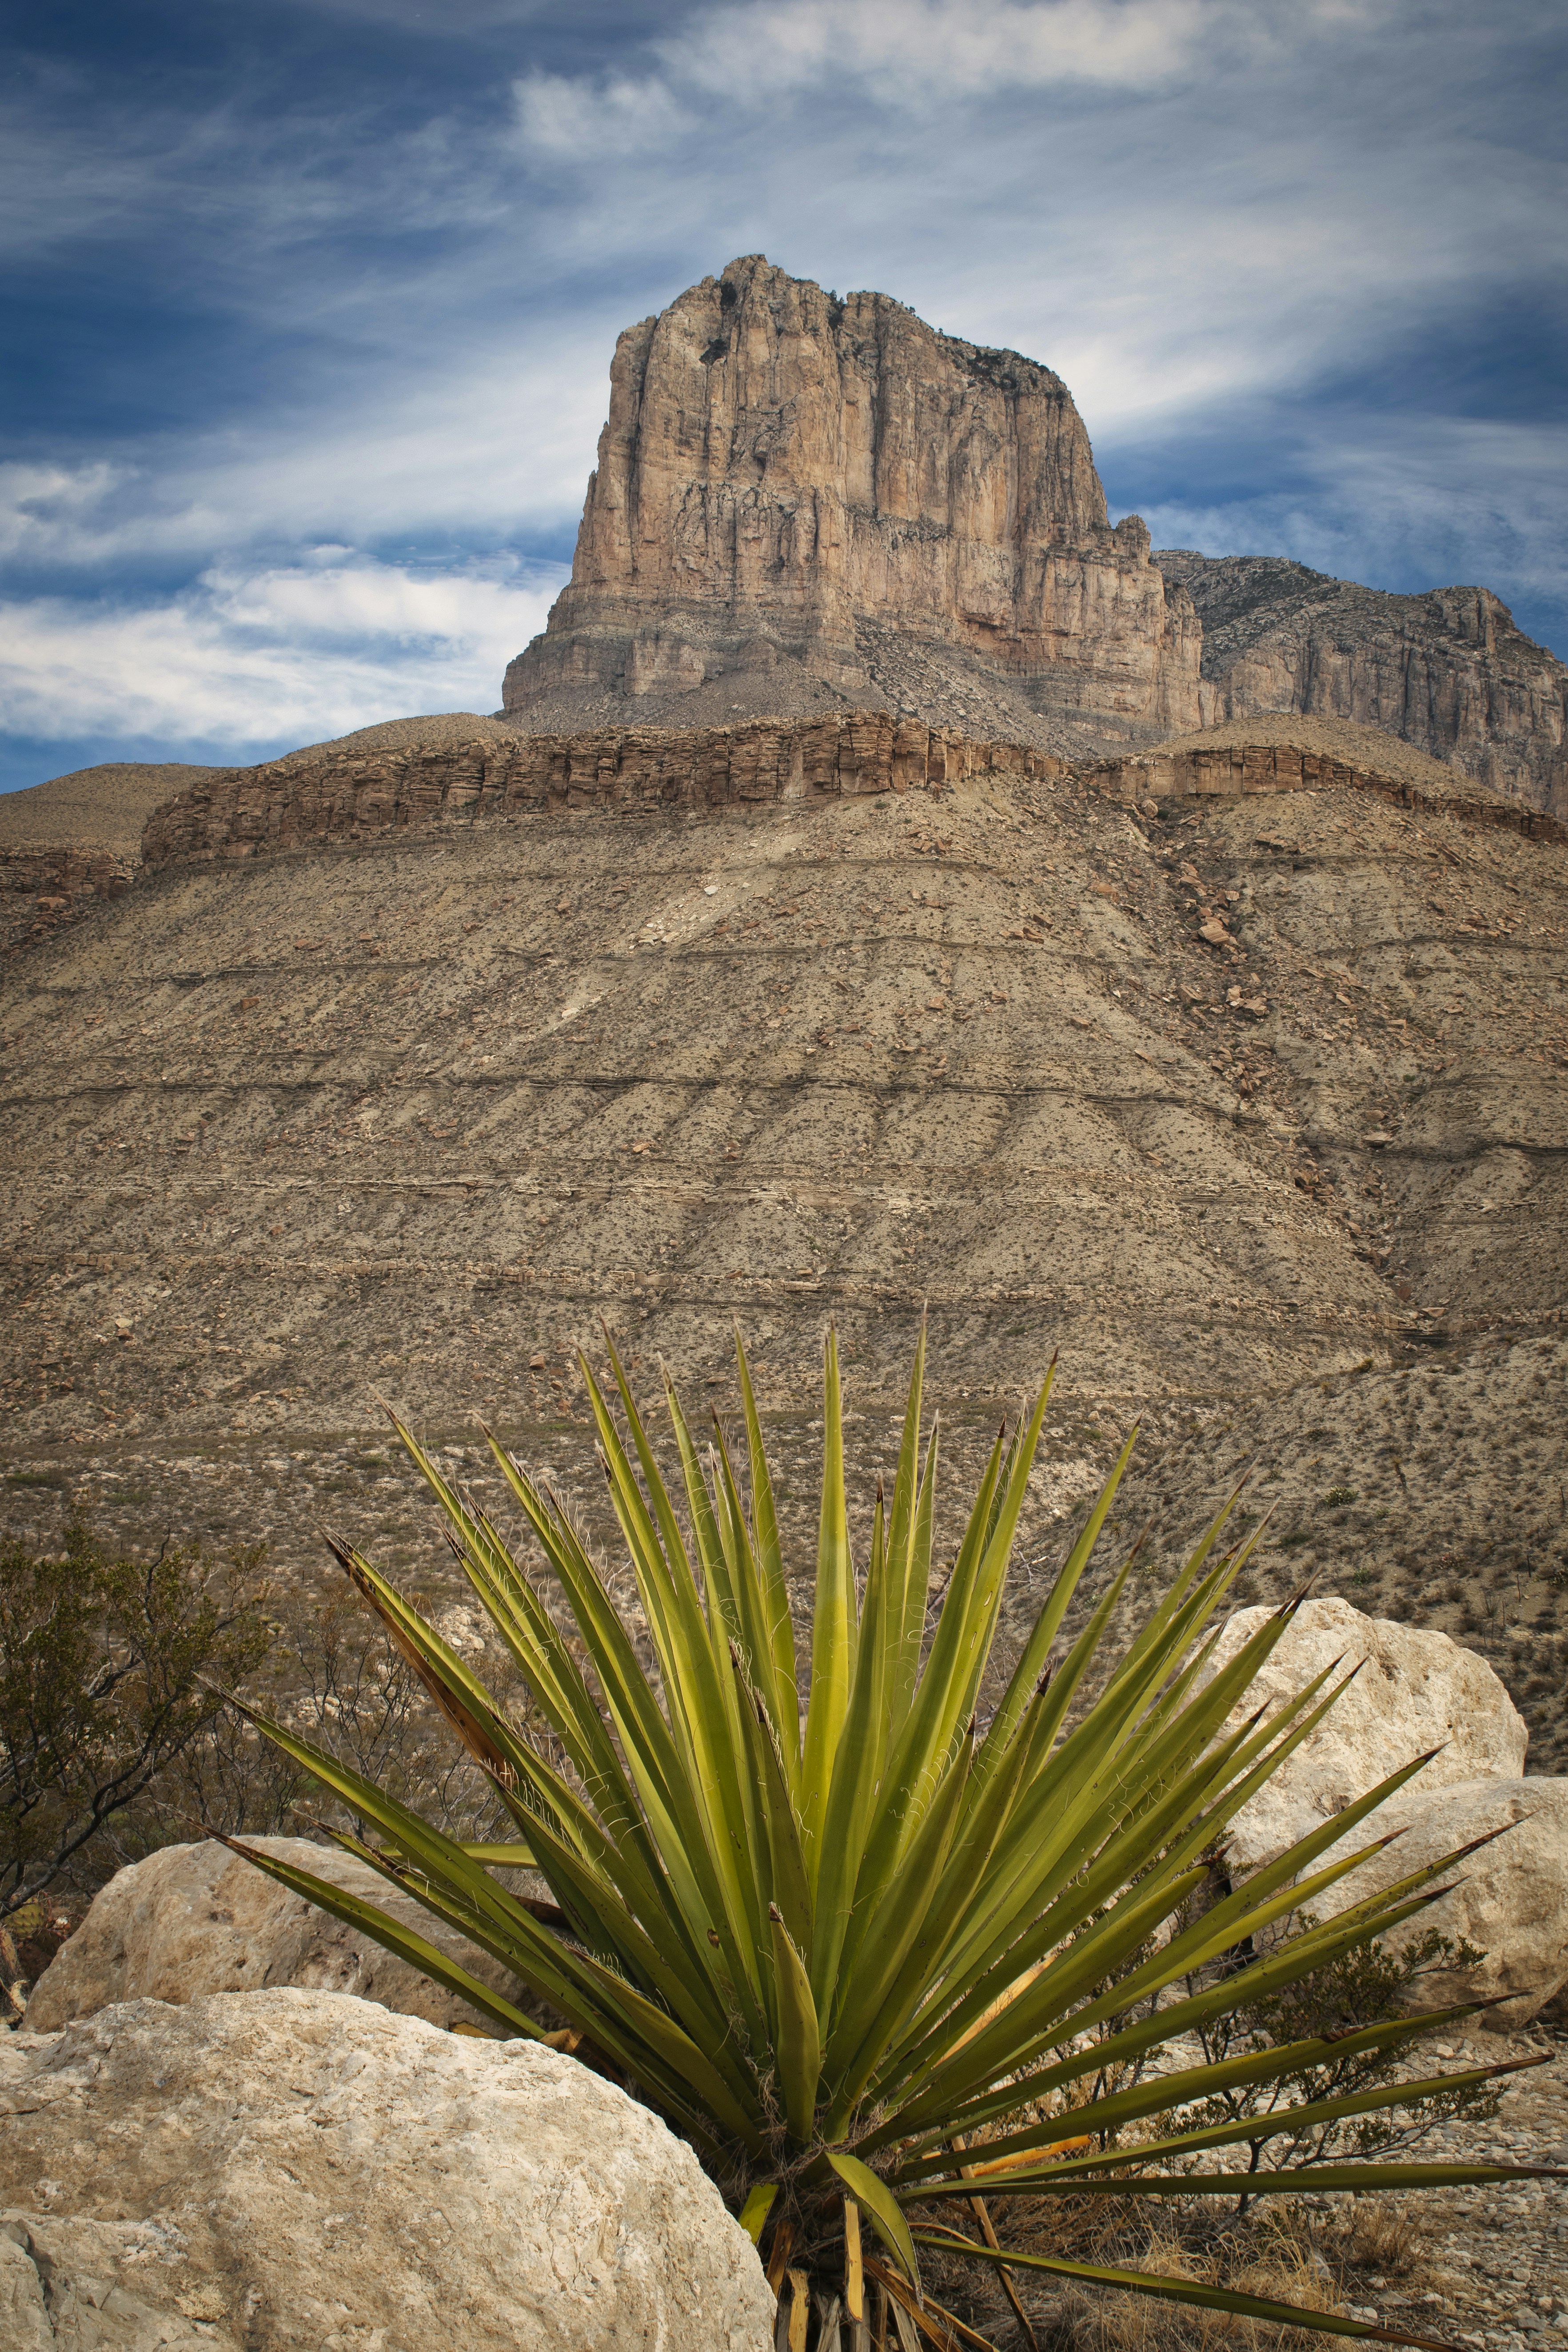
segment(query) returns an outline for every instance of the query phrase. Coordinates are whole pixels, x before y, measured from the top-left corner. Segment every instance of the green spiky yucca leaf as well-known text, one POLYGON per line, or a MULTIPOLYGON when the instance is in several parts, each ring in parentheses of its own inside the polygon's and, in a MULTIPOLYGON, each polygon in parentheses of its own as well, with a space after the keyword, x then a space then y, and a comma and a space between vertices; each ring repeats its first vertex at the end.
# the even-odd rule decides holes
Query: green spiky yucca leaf
MULTIPOLYGON (((444 1508, 454 1550, 526 1681, 549 1738, 521 1732, 463 1661, 357 1550, 332 1549, 514 1818, 513 1843, 463 1845, 278 1722, 253 1718, 378 1836, 336 1840, 498 1960, 568 2021, 563 2040, 618 2074, 692 2142, 756 2241, 770 2224, 771 2275, 860 2273, 860 2212, 880 2239, 913 2323, 945 2343, 946 2324, 924 2311, 917 2246, 1032 2269, 1345 2335, 1425 2339, 1205 2286, 998 2247, 980 2189, 1042 2199, 1396 2188, 1515 2177, 1519 2168, 1354 2162, 1294 2171, 1227 2170, 1221 2152, 1260 2123, 1182 2128, 1180 2111, 1227 2087, 1286 2082, 1330 2058, 1405 2045, 1429 2017, 1115 2086, 1119 2071, 1158 2044, 1394 1930, 1442 1892, 1430 1868, 1285 1940, 1239 1976, 1214 1978, 1222 1957, 1325 1893, 1383 1842, 1319 1869, 1318 1859, 1422 1766, 1418 1758, 1206 1910, 1188 1916, 1214 1841, 1338 1696, 1332 1668, 1275 1713, 1226 1725, 1291 1617, 1279 1610, 1217 1671, 1211 1621, 1251 1546, 1221 1554, 1222 1512, 1129 1644, 1107 1660, 1106 1637, 1133 1563, 1123 1566, 1061 1655, 1058 1636, 1108 1515, 1132 1439, 1073 1544, 988 1720, 977 1713, 1051 1379, 1012 1437, 998 1436, 952 1562, 933 1573, 937 1429, 922 1444, 923 1335, 917 1349, 891 1497, 878 1493, 868 1556, 858 1576, 848 1536, 837 1345, 826 1344, 823 1476, 806 1705, 768 1465, 745 1353, 737 1342, 747 1457, 738 1469, 721 1433, 704 1462, 669 1386, 683 1509, 664 1481, 618 1356, 609 1351, 622 1419, 582 1359, 606 1475, 655 1662, 651 1675, 563 1507, 491 1438, 496 1461, 555 1581, 555 1612, 496 1528, 399 1423, 399 1436, 444 1508), (552 1922, 491 1874, 532 1860, 559 1908, 552 1922), (941 2218, 956 2199, 986 2219, 984 2245, 941 2218)), ((515 2036, 542 2034, 524 2011, 369 1903, 241 1843, 258 1867, 405 1958, 515 2036)), ((1347 2116, 1433 2089, 1415 2083, 1330 2104, 1347 2116)), ((1270 2134, 1326 2118, 1322 2101, 1271 2112, 1270 2134)))

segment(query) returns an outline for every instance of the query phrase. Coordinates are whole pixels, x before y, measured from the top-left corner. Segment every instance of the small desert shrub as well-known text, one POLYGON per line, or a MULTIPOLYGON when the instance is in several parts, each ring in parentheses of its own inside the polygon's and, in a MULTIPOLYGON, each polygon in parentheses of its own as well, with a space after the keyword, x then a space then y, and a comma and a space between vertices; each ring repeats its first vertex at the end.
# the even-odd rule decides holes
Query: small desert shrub
MULTIPOLYGON (((375 1776, 456 1837, 485 1838, 510 1820, 492 1782, 458 1749, 425 1685, 387 1633, 344 1592, 312 1599, 279 1594, 265 1581, 259 1549, 216 1562, 200 1550, 171 1548, 153 1562, 110 1558, 79 1520, 71 1522, 61 1556, 36 1556, 16 1546, 0 1554, 0 1924, 9 1923, 14 1952, 0 1968, 7 1981, 34 1981, 110 1875, 162 1846, 207 1833, 328 1835, 333 1828, 364 1832, 364 1819, 323 1796, 314 1776, 267 1738, 222 1691, 225 1685, 274 1711, 356 1771, 375 1776)), ((499 1651, 486 1663, 525 1719, 528 1700, 499 1651)))
MULTIPOLYGON (((1498 2114, 1499 2096, 1490 2081, 1458 2078, 1454 2088, 1357 2112, 1302 2116, 1302 2111, 1378 2098, 1399 2081, 1421 2032, 1420 2025, 1367 2047, 1356 2046, 1370 2028, 1408 2026, 1426 1975, 1473 1965, 1484 1956, 1474 1946, 1428 1928, 1398 1944, 1361 1944, 1283 1988, 1249 2001, 1246 1997, 1248 1969, 1269 1953, 1276 1930, 1232 1977, 1236 2005, 1199 2028, 1197 2037, 1208 2064, 1222 2068, 1230 2059, 1273 2051, 1315 2049, 1323 2055, 1270 2082, 1229 2085, 1195 2105, 1190 2120, 1233 2126, 1252 2121, 1258 2133, 1242 2140, 1249 2172, 1267 2163, 1272 2171, 1404 2153, 1437 2126, 1452 2120, 1484 2122, 1498 2114)), ((1312 1930, 1320 1923, 1305 1911, 1298 1925, 1312 1930)))
POLYGON ((70 1524, 60 1557, 38 1557, 13 1545, 0 1554, 0 1923, 57 1887, 98 1884, 124 1858, 117 1841, 155 1787, 202 1738, 225 1706, 217 1685, 245 1681, 268 1648, 268 1633, 255 1604, 254 1559, 215 1565, 201 1552, 173 1546, 148 1562, 108 1557, 79 1523, 70 1524))
MULTIPOLYGON (((423 1682, 384 1628, 344 1591, 324 1596, 291 1596, 274 1605, 267 1655, 239 1694, 250 1706, 267 1708, 359 1776, 373 1779, 455 1838, 478 1840, 503 1834, 510 1818, 493 1783, 458 1746, 423 1682)), ((223 1708, 153 1791, 157 1825, 183 1822, 219 1835, 368 1833, 366 1818, 326 1790, 307 1769, 258 1732, 248 1712, 231 1705, 223 1708)), ((528 1718, 528 1696, 498 1643, 482 1663, 521 1721, 528 1718)))

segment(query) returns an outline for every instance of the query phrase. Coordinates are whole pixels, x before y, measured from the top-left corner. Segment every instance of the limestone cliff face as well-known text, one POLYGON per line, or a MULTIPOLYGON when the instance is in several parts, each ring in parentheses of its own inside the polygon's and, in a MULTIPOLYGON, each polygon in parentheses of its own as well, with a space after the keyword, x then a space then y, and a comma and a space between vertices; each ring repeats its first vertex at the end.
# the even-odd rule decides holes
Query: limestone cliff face
POLYGON ((1155 560, 1169 578, 1187 586, 1203 623, 1203 724, 1281 711, 1341 717, 1396 735, 1510 797, 1568 817, 1568 667, 1516 627, 1507 606, 1484 587, 1451 587, 1416 595, 1393 594, 1334 579, 1282 558, 1211 558, 1185 551, 1162 551, 1155 560))
POLYGON ((566 691, 667 698, 723 674, 792 668, 862 699, 870 683, 864 635, 893 627, 943 645, 1018 682, 1035 710, 1130 733, 1165 731, 1197 722, 1199 635, 1187 597, 1150 565, 1148 531, 1135 516, 1112 530, 1084 426, 1061 378, 1016 353, 978 348, 936 331, 886 295, 859 292, 843 300, 749 256, 622 335, 612 362, 611 406, 578 540, 572 579, 539 636, 507 670, 506 708, 524 719, 566 691))

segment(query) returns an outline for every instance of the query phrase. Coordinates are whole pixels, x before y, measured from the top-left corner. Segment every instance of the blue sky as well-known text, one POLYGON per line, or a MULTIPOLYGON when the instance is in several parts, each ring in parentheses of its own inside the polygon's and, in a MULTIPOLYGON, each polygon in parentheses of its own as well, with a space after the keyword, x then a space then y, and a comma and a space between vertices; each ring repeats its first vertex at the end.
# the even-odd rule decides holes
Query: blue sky
POLYGON ((1564 22, 1559 0, 60 0, 7 11, 0 118, 0 257, 7 310, 0 479, 0 783, 16 787, 95 759, 247 760, 408 711, 497 706, 503 664, 538 626, 568 565, 618 329, 747 251, 840 289, 878 287, 952 332, 1019 348, 1064 374, 1087 421, 1114 515, 1137 508, 1161 544, 1282 554, 1389 589, 1485 581, 1531 634, 1568 654, 1564 22))

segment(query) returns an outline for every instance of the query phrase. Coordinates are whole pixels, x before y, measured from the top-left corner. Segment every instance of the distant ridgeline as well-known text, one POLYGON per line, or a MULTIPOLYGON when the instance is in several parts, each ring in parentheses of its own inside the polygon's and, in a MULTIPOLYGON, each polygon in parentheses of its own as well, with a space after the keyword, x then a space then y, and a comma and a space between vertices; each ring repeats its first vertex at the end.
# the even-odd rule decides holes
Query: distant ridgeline
POLYGON ((1331 577, 1284 558, 1256 556, 1214 558, 1183 550, 1160 551, 1153 558, 1168 582, 1180 584, 1193 599, 1203 630, 1199 698, 1203 727, 1276 714, 1326 716, 1385 730, 1505 796, 1568 817, 1568 667, 1518 628, 1507 605, 1483 586, 1454 586, 1416 594, 1396 594, 1331 577))

